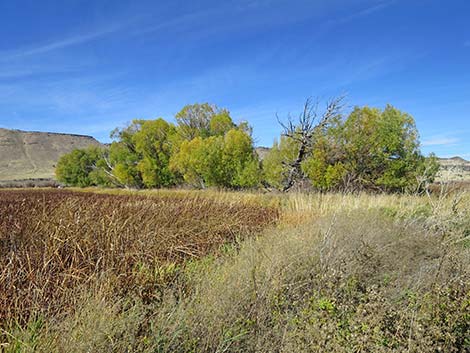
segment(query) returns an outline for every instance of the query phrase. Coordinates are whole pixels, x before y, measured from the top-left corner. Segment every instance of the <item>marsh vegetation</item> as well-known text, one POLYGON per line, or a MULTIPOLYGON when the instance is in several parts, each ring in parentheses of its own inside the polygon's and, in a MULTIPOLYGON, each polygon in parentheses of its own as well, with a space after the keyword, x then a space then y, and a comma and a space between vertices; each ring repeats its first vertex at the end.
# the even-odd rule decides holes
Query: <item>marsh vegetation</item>
POLYGON ((470 290, 469 199, 458 191, 428 196, 348 194, 272 194, 205 191, 153 191, 131 192, 116 190, 95 191, 1 191, 0 237, 2 270, 0 280, 2 350, 11 352, 36 351, 42 352, 127 351, 154 352, 226 352, 371 351, 378 352, 401 351, 417 352, 430 351, 463 352, 469 349, 470 290))

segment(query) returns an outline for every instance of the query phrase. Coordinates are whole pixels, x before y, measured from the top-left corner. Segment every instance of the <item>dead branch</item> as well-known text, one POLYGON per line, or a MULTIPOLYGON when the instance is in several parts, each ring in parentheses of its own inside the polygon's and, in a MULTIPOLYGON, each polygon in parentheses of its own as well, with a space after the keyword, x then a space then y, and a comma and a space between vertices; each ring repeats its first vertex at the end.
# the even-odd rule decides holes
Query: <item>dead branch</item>
POLYGON ((282 122, 276 114, 276 118, 283 129, 282 136, 292 139, 299 144, 297 156, 293 161, 285 161, 284 164, 287 168, 286 173, 286 179, 283 191, 287 191, 291 189, 295 183, 303 178, 303 174, 301 169, 301 165, 309 153, 314 141, 314 134, 325 129, 334 117, 339 117, 344 106, 344 96, 340 96, 327 101, 325 109, 323 113, 319 115, 319 101, 317 98, 314 102, 310 97, 306 101, 302 111, 296 122, 289 114, 286 123, 282 122))

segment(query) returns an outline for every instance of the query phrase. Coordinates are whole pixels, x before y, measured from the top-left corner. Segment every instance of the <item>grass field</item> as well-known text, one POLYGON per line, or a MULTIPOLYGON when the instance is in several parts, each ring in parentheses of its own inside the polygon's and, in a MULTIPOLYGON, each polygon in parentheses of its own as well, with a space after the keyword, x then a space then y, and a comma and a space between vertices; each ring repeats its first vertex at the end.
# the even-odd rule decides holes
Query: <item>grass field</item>
POLYGON ((266 226, 275 222, 277 218, 277 210, 253 205, 230 204, 194 196, 156 197, 126 196, 58 191, 2 191, 0 202, 1 267, 0 302, 0 318, 4 323, 14 319, 21 322, 29 319, 32 314, 55 313, 74 306, 74 290, 83 285, 94 284, 102 275, 116 282, 116 289, 125 293, 137 290, 142 298, 153 295, 151 289, 155 275, 165 276, 165 269, 182 263, 188 259, 200 258, 235 240, 260 231, 266 226))
POLYGON ((145 191, 65 190, 0 190, 0 344, 4 351, 75 352, 345 352, 464 352, 470 350, 470 199, 463 192, 442 190, 430 196, 347 194, 273 194, 178 190, 145 191))

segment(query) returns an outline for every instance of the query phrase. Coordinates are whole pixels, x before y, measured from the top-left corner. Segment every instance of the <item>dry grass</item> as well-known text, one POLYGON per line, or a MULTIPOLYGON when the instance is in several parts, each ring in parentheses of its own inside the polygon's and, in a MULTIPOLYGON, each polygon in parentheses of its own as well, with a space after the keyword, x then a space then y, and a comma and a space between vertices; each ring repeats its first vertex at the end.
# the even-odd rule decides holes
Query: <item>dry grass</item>
MULTIPOLYGON (((459 193, 445 192, 428 196, 396 195, 291 194, 229 193, 214 191, 148 191, 144 192, 114 191, 115 196, 93 194, 71 192, 70 200, 93 200, 79 210, 89 210, 86 216, 96 228, 96 216, 111 208, 115 210, 100 220, 109 229, 125 229, 129 223, 119 209, 135 212, 146 204, 147 213, 159 213, 148 205, 161 203, 175 215, 180 208, 194 210, 172 219, 175 233, 187 224, 200 224, 202 209, 195 206, 203 204, 219 217, 210 226, 211 232, 191 234, 188 244, 206 244, 197 250, 199 255, 209 253, 213 250, 206 238, 214 239, 220 256, 193 256, 175 251, 159 252, 159 246, 174 250, 181 241, 157 243, 154 248, 147 234, 165 221, 165 217, 145 218, 126 235, 134 243, 125 243, 118 255, 109 256, 120 264, 122 259, 133 259, 140 264, 154 253, 166 266, 131 266, 121 291, 116 290, 116 281, 96 281, 74 291, 74 300, 67 303, 74 309, 40 319, 36 317, 27 324, 7 331, 5 348, 9 351, 72 352, 300 352, 470 352, 470 219, 470 198, 459 193), (242 234, 260 232, 261 237, 247 237, 236 247, 221 247, 228 235, 213 237, 212 232, 230 224, 242 234), (276 228, 261 229, 278 217, 279 209, 281 222, 276 228), (254 227, 242 228, 240 222, 246 227, 251 219, 254 227), (99 207, 105 200, 113 206, 99 207), (138 245, 141 240, 149 246, 138 245)), ((88 233, 86 223, 67 216, 72 231, 67 234, 88 233)), ((112 253, 111 248, 89 240, 88 252, 112 253)), ((66 202, 57 212, 63 213, 75 204, 66 202)), ((123 232, 114 232, 105 245, 109 243, 123 232)), ((43 219, 49 230, 55 229, 47 219, 43 219)), ((161 237, 167 239, 170 233, 162 233, 161 237)))
POLYGON ((80 287, 94 285, 105 278, 116 283, 115 290, 125 293, 138 293, 143 300, 151 300, 159 293, 155 289, 157 279, 164 283, 165 276, 185 260, 209 254, 224 244, 260 231, 278 218, 278 210, 254 205, 249 206, 185 195, 173 198, 95 194, 45 190, 29 191, 0 191, 0 322, 5 323, 14 320, 21 323, 28 320, 32 314, 64 312, 75 305, 76 292, 80 287))
POLYGON ((9 180, 0 180, 0 188, 10 188, 8 189, 17 188, 56 188, 61 184, 54 179, 48 178, 44 178, 42 179, 31 179, 13 180, 7 181, 9 180))
POLYGON ((147 347, 149 351, 184 352, 188 351, 207 352, 356 352, 360 351, 379 352, 398 351, 421 352, 435 351, 458 352, 470 349, 470 282, 469 249, 461 247, 419 226, 398 222, 378 211, 354 211, 347 214, 339 213, 294 228, 280 230, 259 239, 246 241, 239 253, 195 279, 195 293, 182 303, 175 302, 170 297, 155 319, 151 336, 157 338, 147 347))

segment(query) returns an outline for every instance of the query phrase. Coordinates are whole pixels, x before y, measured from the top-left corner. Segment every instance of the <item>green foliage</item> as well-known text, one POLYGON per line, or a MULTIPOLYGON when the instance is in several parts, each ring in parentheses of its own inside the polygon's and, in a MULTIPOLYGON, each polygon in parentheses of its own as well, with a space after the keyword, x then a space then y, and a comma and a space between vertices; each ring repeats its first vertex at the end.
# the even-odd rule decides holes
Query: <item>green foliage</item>
POLYGON ((347 171, 343 163, 339 162, 333 164, 329 164, 324 160, 319 157, 315 158, 315 154, 314 157, 306 160, 302 165, 302 169, 312 183, 313 186, 319 189, 324 190, 328 190, 338 188, 341 184, 344 179, 345 175, 347 171))
POLYGON ((300 126, 291 125, 292 131, 281 137, 266 156, 261 167, 254 151, 251 127, 245 121, 236 126, 227 110, 206 103, 187 105, 175 116, 176 126, 161 118, 154 120, 134 120, 126 127, 112 131, 113 143, 106 149, 93 148, 75 151, 63 157, 57 166, 57 175, 60 181, 70 185, 83 186, 98 185, 137 188, 155 188, 168 187, 185 182, 197 187, 204 188, 210 186, 232 188, 257 187, 261 182, 283 190, 295 167, 295 178, 308 179, 313 187, 319 190, 353 190, 364 189, 382 191, 418 191, 433 181, 439 167, 437 160, 434 156, 426 158, 420 153, 418 133, 413 118, 389 105, 383 110, 366 107, 354 109, 345 120, 339 113, 328 119, 327 123, 315 127, 307 124, 310 130, 303 134, 300 126))
POLYGON ((223 161, 226 170, 228 186, 235 187, 253 187, 258 185, 260 172, 259 163, 254 151, 252 138, 244 131, 237 129, 233 129, 228 131, 224 138, 223 161))
POLYGON ((77 149, 61 157, 57 163, 56 174, 58 180, 68 185, 83 187, 95 185, 101 182, 102 175, 96 170, 97 164, 102 157, 103 153, 104 153, 102 149, 97 147, 90 147, 86 149, 77 149))
POLYGON ((186 105, 181 111, 177 113, 175 117, 178 127, 178 131, 183 138, 187 140, 191 140, 199 136, 204 138, 210 136, 211 132, 211 126, 210 128, 211 119, 217 114, 218 110, 216 107, 207 103, 199 104, 186 105))
POLYGON ((211 135, 218 135, 222 136, 224 135, 230 130, 235 127, 235 125, 229 114, 229 112, 225 110, 224 110, 219 113, 213 116, 210 121, 210 131, 211 135))
POLYGON ((183 141, 180 147, 179 152, 172 157, 170 164, 171 169, 181 174, 186 182, 194 186, 203 188, 206 186, 217 185, 220 178, 220 166, 217 162, 221 160, 221 156, 223 140, 223 137, 211 137, 204 139, 200 137, 187 141, 183 141))
POLYGON ((218 108, 217 106, 206 103, 201 104, 186 105, 181 111, 176 114, 175 119, 177 122, 177 130, 180 137, 185 140, 189 141, 197 137, 206 138, 213 136, 223 136, 230 130, 236 127, 232 119, 228 110, 218 108))
POLYGON ((176 134, 176 128, 171 124, 161 118, 154 120, 134 120, 127 128, 120 130, 114 130, 112 135, 116 140, 110 145, 109 160, 109 174, 121 185, 137 188, 144 187, 152 188, 170 186, 176 184, 177 178, 170 170, 169 162, 173 149, 174 137, 176 134))
POLYGON ((322 190, 328 190, 340 188, 344 181, 347 171, 345 164, 344 152, 341 147, 341 142, 344 140, 342 136, 342 120, 337 116, 330 124, 327 129, 315 132, 314 141, 309 157, 302 163, 302 170, 315 188, 322 190))
POLYGON ((186 182, 198 187, 214 186, 235 188, 256 186, 259 182, 259 177, 260 173, 259 164, 254 152, 253 143, 251 137, 245 132, 241 130, 234 128, 227 132, 224 136, 211 136, 207 138, 197 137, 190 141, 184 141, 181 145, 178 153, 173 156, 170 163, 172 170, 180 173, 186 182))
POLYGON ((291 161, 296 158, 298 147, 298 142, 282 135, 279 144, 276 140, 273 145, 273 146, 264 159, 262 163, 264 180, 270 185, 281 190, 285 181, 285 161, 291 161))
POLYGON ((358 180, 363 187, 378 188, 393 191, 406 189, 416 182, 417 172, 424 160, 419 150, 418 134, 414 120, 411 116, 388 105, 383 111, 366 107, 354 109, 344 124, 342 134, 344 141, 344 151, 350 173, 354 180, 358 180))
POLYGON ((135 143, 135 150, 141 156, 141 160, 137 163, 137 170, 141 173, 143 184, 149 188, 160 187, 173 185, 176 181, 175 175, 170 171, 169 162, 172 150, 171 136, 176 133, 175 127, 161 118, 156 120, 142 122, 140 129, 132 136, 135 143))
POLYGON ((127 187, 138 187, 142 186, 142 181, 141 176, 137 168, 137 165, 140 159, 133 145, 131 146, 121 141, 114 141, 109 148, 109 153, 110 171, 118 184, 127 187))
MULTIPOLYGON (((312 138, 311 147, 301 165, 302 171, 314 187, 321 190, 342 189, 364 189, 386 191, 393 191, 418 190, 433 181, 439 167, 435 157, 425 158, 419 150, 419 138, 414 119, 408 114, 404 113, 389 105, 383 110, 366 107, 354 109, 346 119, 335 118, 326 128, 316 131, 312 138)), ((271 152, 263 163, 265 177, 268 183, 279 188, 283 185, 285 166, 295 158, 295 141, 284 136, 280 145, 275 144, 271 152)))
POLYGON ((184 107, 176 116, 179 144, 174 150, 170 160, 170 169, 176 173, 181 174, 186 182, 194 186, 203 188, 207 186, 212 186, 234 188, 258 186, 260 179, 260 172, 259 163, 255 154, 249 126, 245 122, 236 127, 228 111, 206 104, 195 104, 184 107))
POLYGON ((431 153, 429 157, 424 158, 421 163, 420 163, 416 172, 418 179, 419 187, 426 186, 434 182, 437 174, 439 172, 440 166, 438 159, 434 153, 431 153))
POLYGON ((107 166, 112 177, 120 185, 130 187, 139 188, 143 186, 142 177, 138 169, 138 164, 141 159, 141 155, 137 151, 134 135, 140 130, 144 120, 134 120, 130 125, 123 129, 116 129, 111 133, 111 137, 115 139, 109 149, 109 165, 107 166))

